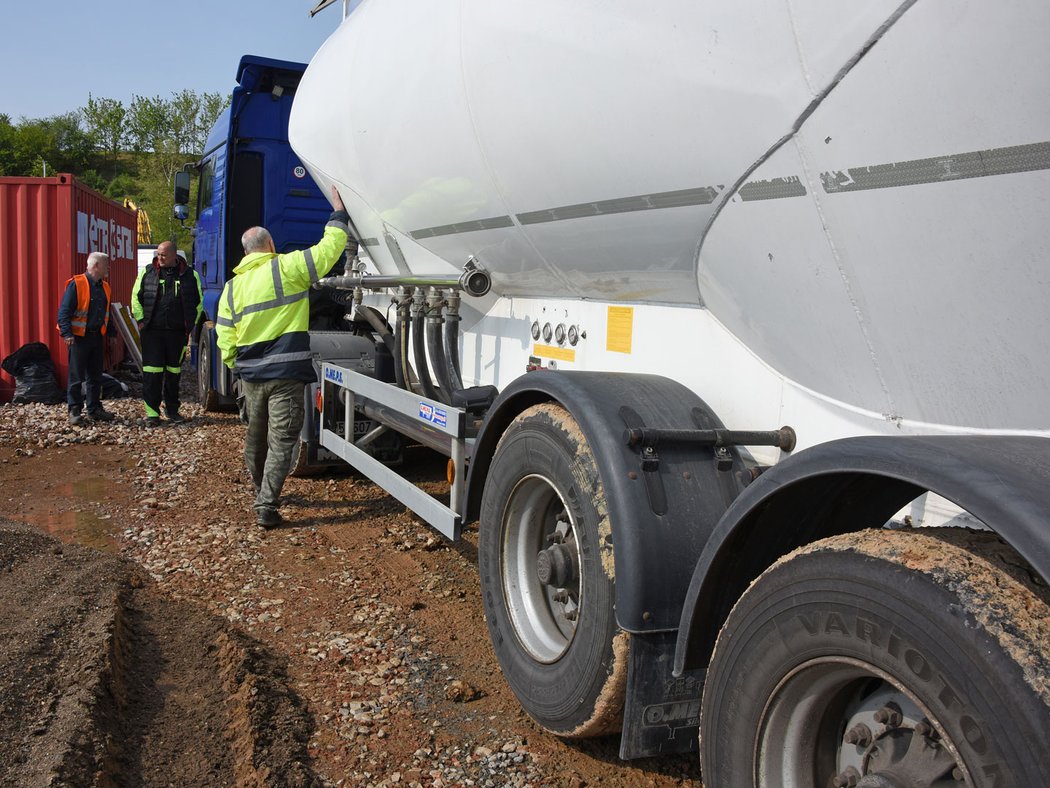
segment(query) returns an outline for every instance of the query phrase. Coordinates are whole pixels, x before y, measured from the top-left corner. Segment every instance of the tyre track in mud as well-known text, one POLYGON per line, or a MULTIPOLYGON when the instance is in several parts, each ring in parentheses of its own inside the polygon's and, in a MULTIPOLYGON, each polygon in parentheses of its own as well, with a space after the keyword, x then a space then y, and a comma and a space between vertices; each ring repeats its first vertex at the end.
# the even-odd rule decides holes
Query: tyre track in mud
POLYGON ((176 774, 180 783, 200 785, 309 785, 320 783, 305 765, 309 723, 301 702, 288 692, 280 661, 217 618, 164 596, 133 563, 73 545, 64 545, 21 524, 0 522, 0 639, 5 644, 0 660, 0 785, 168 785, 176 774), (14 615, 19 607, 29 615, 14 615))

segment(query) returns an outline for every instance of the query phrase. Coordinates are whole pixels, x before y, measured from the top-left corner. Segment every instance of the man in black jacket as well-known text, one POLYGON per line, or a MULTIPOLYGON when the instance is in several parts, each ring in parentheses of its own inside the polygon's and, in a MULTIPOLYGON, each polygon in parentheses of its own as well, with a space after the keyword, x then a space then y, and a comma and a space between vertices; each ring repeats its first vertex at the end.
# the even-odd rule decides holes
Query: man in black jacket
POLYGON ((141 271, 132 291, 132 311, 140 330, 143 360, 143 395, 147 426, 161 426, 160 409, 162 398, 169 423, 180 423, 186 420, 179 413, 180 402, 179 391, 181 368, 189 337, 202 311, 202 287, 198 275, 178 256, 174 243, 166 241, 159 244, 152 263, 141 271))

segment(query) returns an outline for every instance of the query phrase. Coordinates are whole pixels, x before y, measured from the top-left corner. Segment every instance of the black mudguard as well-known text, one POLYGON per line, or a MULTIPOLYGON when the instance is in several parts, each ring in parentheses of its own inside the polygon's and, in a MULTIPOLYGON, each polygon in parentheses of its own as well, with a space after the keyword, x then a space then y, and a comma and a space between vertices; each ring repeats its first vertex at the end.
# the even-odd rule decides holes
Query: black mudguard
POLYGON ((468 521, 477 519, 483 487, 498 440, 512 420, 530 405, 551 401, 559 402, 579 424, 596 456, 608 503, 615 555, 617 624, 630 633, 649 633, 673 630, 679 625, 681 608, 695 564, 720 517, 742 488, 737 472, 744 466, 739 452, 732 452, 732 466, 718 471, 711 447, 660 447, 657 458, 647 458, 644 468, 640 452, 626 445, 623 437, 626 426, 621 408, 630 407, 648 428, 695 429, 694 408, 705 414, 705 428, 724 427, 700 398, 679 383, 659 376, 616 373, 536 371, 522 376, 505 389, 490 410, 472 451, 468 481, 468 521))
POLYGON ((733 502, 705 545, 690 582, 678 636, 675 661, 675 675, 707 665, 715 639, 733 604, 758 575, 783 555, 800 546, 828 536, 884 525, 895 513, 928 490, 946 498, 995 531, 1025 559, 1044 582, 1050 579, 1050 440, 1035 436, 966 436, 857 437, 833 441, 801 452, 767 471, 733 502))

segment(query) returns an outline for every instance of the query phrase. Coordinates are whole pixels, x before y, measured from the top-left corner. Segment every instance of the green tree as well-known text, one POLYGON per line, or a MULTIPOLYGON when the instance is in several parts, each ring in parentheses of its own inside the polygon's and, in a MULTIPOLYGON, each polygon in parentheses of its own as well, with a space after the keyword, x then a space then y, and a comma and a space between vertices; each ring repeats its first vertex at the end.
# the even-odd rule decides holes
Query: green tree
POLYGON ((111 169, 109 177, 115 177, 117 173, 117 158, 120 151, 124 149, 127 136, 126 120, 127 111, 120 100, 105 98, 96 98, 89 93, 88 103, 82 110, 90 134, 98 148, 105 153, 111 169))
POLYGON ((16 130, 14 126, 11 122, 10 116, 6 114, 0 114, 0 175, 15 175, 15 162, 14 149, 16 130))
POLYGON ((51 149, 49 153, 49 163, 55 170, 74 173, 82 171, 91 165, 94 147, 92 138, 82 125, 80 113, 74 111, 45 119, 42 124, 51 136, 51 149))
POLYGON ((174 92, 171 98, 134 96, 129 109, 130 140, 142 163, 142 199, 140 205, 148 210, 156 237, 174 239, 182 245, 188 244, 189 232, 172 217, 174 176, 188 162, 202 156, 208 132, 226 103, 218 93, 199 93, 189 90, 174 92))
POLYGON ((168 119, 169 109, 167 101, 158 96, 146 97, 135 95, 131 101, 128 120, 128 128, 132 149, 136 152, 155 152, 164 147, 164 141, 168 135, 168 119))
POLYGON ((22 118, 14 129, 11 152, 12 160, 12 171, 8 174, 20 176, 40 176, 45 174, 45 170, 55 171, 54 165, 49 161, 54 148, 54 137, 43 121, 22 118))
POLYGON ((13 125, 9 116, 0 114, 0 174, 12 176, 40 176, 57 172, 77 173, 91 166, 94 155, 93 144, 82 126, 79 113, 72 112, 48 118, 31 120, 23 118, 13 125))

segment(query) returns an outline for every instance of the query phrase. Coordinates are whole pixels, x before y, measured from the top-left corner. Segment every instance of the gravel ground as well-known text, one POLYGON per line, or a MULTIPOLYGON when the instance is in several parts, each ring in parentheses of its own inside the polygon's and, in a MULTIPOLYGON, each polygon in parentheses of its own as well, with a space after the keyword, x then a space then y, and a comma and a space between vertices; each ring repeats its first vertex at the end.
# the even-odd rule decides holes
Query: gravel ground
MULTIPOLYGON (((141 403, 131 399, 105 403, 119 418, 113 423, 70 428, 63 406, 0 406, 0 477, 4 482, 0 515, 48 530, 59 538, 116 553, 161 601, 137 607, 147 622, 192 610, 203 624, 170 634, 176 651, 214 652, 215 670, 226 676, 220 697, 209 701, 202 685, 198 703, 212 703, 227 753, 205 757, 216 776, 200 768, 193 775, 196 784, 238 784, 399 785, 699 785, 696 758, 678 757, 621 763, 615 739, 568 745, 542 732, 527 719, 503 682, 487 641, 476 577, 476 535, 470 532, 455 546, 443 540, 370 482, 348 473, 288 481, 282 507, 288 526, 267 531, 253 525, 250 484, 240 456, 244 430, 231 414, 204 414, 195 406, 183 407, 191 422, 150 431, 141 426, 141 403)), ((408 461, 408 476, 435 495, 445 493, 444 460, 421 450, 408 461)), ((115 768, 101 766, 95 784, 123 775, 123 784, 168 784, 157 776, 128 767, 129 755, 118 753, 115 768)), ((204 660, 161 682, 192 696, 204 660)), ((157 712, 151 720, 170 727, 174 746, 186 720, 157 712)), ((190 777, 176 759, 167 776, 178 784, 190 777)), ((10 601, 0 576, 0 607, 10 601)))

